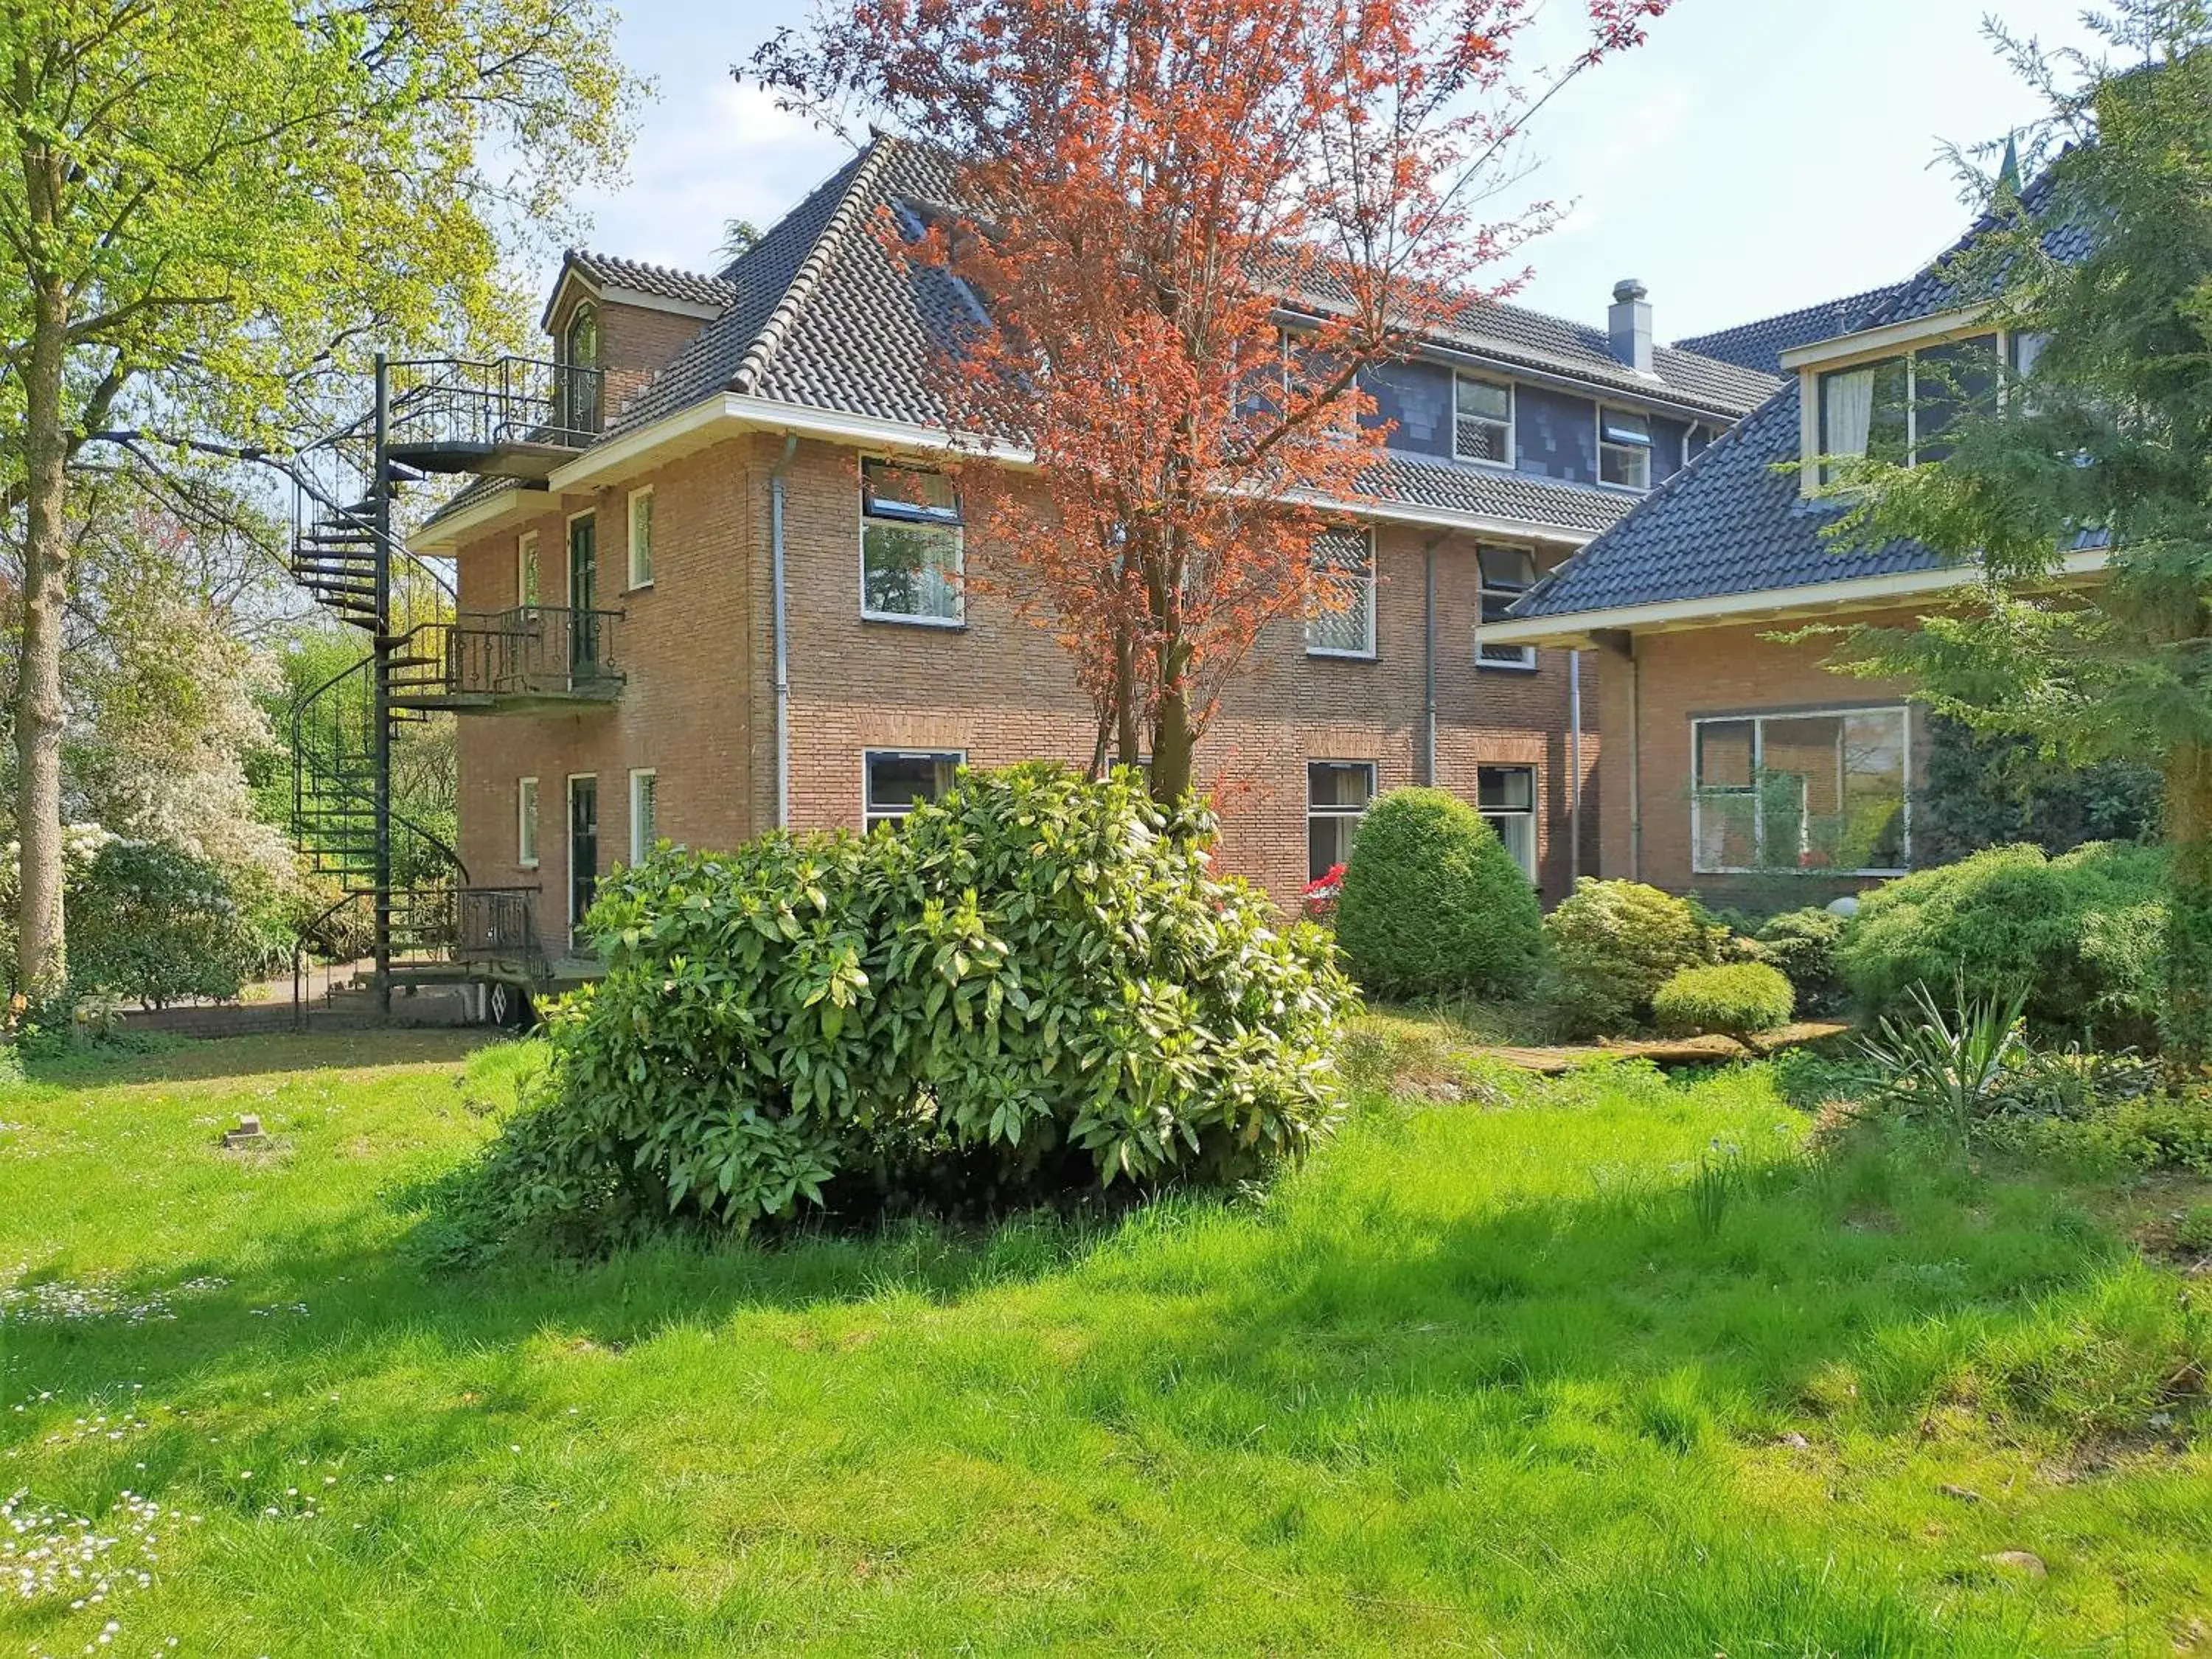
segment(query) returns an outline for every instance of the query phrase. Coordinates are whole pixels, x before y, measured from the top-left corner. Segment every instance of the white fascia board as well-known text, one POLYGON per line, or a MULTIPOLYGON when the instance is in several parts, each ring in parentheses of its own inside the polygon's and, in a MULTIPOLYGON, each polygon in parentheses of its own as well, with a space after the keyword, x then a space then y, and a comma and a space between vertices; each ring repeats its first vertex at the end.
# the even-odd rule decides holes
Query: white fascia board
MULTIPOLYGON (((955 456, 1026 471, 1035 465, 1034 453, 1026 447, 960 436, 946 428, 817 410, 745 394, 724 392, 597 447, 554 471, 548 482, 555 493, 596 488, 666 459, 747 432, 764 431, 913 453, 955 456)), ((1458 510, 1367 498, 1334 504, 1349 516, 1418 525, 1524 542, 1534 540, 1579 547, 1595 538, 1595 532, 1468 513, 1458 510)))
MULTIPOLYGON (((1925 570, 1575 613, 1485 624, 1480 632, 1484 644, 1555 645, 1584 640, 1599 632, 1656 631, 1724 624, 1836 609, 1872 606, 1959 589, 1983 580, 1978 565, 1954 565, 1925 570)), ((2066 554, 2055 574, 2060 580, 2094 575, 2103 568, 2107 553, 2097 549, 2066 554)))
POLYGON ((720 315, 726 307, 708 303, 685 300, 626 287, 609 286, 601 290, 599 296, 604 304, 629 306, 709 321, 720 315))
POLYGON ((410 547, 419 553, 446 555, 457 552, 461 543, 483 532, 498 527, 507 519, 526 510, 531 502, 544 507, 552 500, 544 491, 523 489, 508 483, 462 508, 439 519, 407 540, 410 547))
POLYGON ((1859 332, 1804 344, 1780 352, 1779 361, 1785 372, 1881 353, 1967 331, 1986 317, 1991 308, 1987 302, 1970 307, 1934 313, 1859 332))

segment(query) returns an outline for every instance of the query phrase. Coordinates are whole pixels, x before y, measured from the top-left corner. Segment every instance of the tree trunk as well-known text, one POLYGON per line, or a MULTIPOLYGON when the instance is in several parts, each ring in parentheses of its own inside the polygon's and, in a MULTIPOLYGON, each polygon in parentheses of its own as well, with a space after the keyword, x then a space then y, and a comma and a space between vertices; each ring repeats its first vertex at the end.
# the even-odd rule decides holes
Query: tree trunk
POLYGON ((1125 629, 1116 647, 1116 660, 1111 718, 1115 724, 1118 764, 1134 769, 1139 766, 1143 757, 1143 740, 1138 718, 1134 692, 1136 664, 1134 643, 1125 629))
POLYGON ((18 757, 19 951, 14 988, 18 996, 35 1001, 57 989, 63 977, 64 932, 61 830, 61 756, 64 716, 61 662, 61 636, 71 554, 65 525, 67 448, 63 411, 68 319, 65 297, 57 284, 33 291, 34 314, 25 380, 27 541, 24 564, 23 624, 14 714, 18 757))
POLYGON ((2166 933, 2166 981, 2163 1036, 2168 1067, 2175 1073, 2201 1081, 2212 1054, 2212 746, 2197 741, 2177 744, 2168 756, 2166 769, 2166 833, 2172 857, 2168 918, 2166 933))
POLYGON ((1152 796, 1160 805, 1172 806, 1192 792, 1196 734, 1192 724, 1187 694, 1179 678, 1161 690, 1154 725, 1154 739, 1150 781, 1152 796))

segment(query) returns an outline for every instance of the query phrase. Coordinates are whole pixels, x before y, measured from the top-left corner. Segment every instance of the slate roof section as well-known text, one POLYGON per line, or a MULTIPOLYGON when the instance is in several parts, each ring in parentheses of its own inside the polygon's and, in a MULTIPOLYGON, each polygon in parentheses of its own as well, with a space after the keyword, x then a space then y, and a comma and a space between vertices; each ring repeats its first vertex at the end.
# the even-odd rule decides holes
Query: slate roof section
MULTIPOLYGON (((1995 228, 1998 221, 1993 214, 1984 213, 1953 246, 1911 279, 1897 286, 1888 301, 1871 312, 1857 326, 1869 328, 1915 320, 1971 304, 1982 295, 1967 292, 1962 283, 1971 273, 1960 270, 1957 262, 1977 240, 1995 228)), ((2077 259, 2087 255, 2087 231, 2078 225, 2062 225, 2045 234, 2044 246, 2052 257, 2063 260, 2077 259)), ((2032 216, 2042 216, 2051 207, 2057 174, 2047 170, 2022 192, 2020 204, 2032 216)))
POLYGON ((1393 452, 1362 480, 1364 486, 1380 500, 1589 534, 1601 532, 1619 522, 1640 498, 1626 492, 1494 469, 1459 466, 1393 452))
POLYGON ((1613 526, 1538 583, 1511 610, 1516 618, 1536 618, 1764 591, 1936 568, 1944 562, 1917 543, 1897 540, 1873 550, 1841 550, 1820 535, 1842 511, 1837 505, 1803 498, 1796 472, 1776 465, 1798 459, 1799 391, 1794 378, 1744 422, 1720 436, 1689 465, 1640 501, 1613 526))
POLYGON ((734 284, 723 276, 705 275, 589 251, 572 249, 566 253, 564 264, 604 287, 621 288, 690 304, 722 308, 738 297, 734 284))
POLYGON ((1862 319, 1890 300, 1903 284, 1890 285, 1676 342, 1676 349, 1737 365, 1771 376, 1781 375, 1780 356, 1785 351, 1855 331, 1862 319))

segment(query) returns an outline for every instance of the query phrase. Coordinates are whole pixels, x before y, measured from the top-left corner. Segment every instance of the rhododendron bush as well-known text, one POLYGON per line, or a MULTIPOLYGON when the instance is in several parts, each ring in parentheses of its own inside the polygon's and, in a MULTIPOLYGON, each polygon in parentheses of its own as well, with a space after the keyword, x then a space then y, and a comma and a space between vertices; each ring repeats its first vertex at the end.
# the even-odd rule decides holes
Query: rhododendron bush
POLYGON ((1352 993, 1317 928, 1282 921, 1265 893, 1210 873, 1205 813, 1163 814, 1132 772, 1094 784, 1056 766, 965 775, 948 795, 866 836, 772 834, 727 854, 669 853, 607 881, 586 924, 608 972, 550 1013, 548 1066, 526 1107, 452 1196, 459 1254, 534 1235, 587 1246, 676 1217, 733 1230, 816 1209, 853 1217, 897 1207, 991 1211, 1098 1191, 1249 1180, 1304 1152, 1333 1121, 1339 1100, 1334 1056, 1352 993))

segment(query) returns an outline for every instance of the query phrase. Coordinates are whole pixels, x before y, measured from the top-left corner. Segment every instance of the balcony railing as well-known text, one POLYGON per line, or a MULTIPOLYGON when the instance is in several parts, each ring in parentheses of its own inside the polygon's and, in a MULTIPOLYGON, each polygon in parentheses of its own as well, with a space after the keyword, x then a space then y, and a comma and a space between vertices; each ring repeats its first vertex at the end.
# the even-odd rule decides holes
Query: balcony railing
POLYGON ((394 362, 390 418, 390 445, 396 451, 489 451, 505 447, 534 445, 580 448, 597 437, 604 427, 605 372, 522 357, 507 356, 489 360, 440 359, 394 362))
POLYGON ((405 649, 393 691, 402 701, 429 706, 497 708, 500 705, 534 702, 611 702, 619 696, 624 678, 617 653, 621 611, 522 605, 495 612, 468 614, 416 629, 405 649))
POLYGON ((452 954, 460 962, 496 961, 531 965, 542 964, 543 954, 535 923, 536 888, 463 888, 455 892, 455 941, 452 954))

